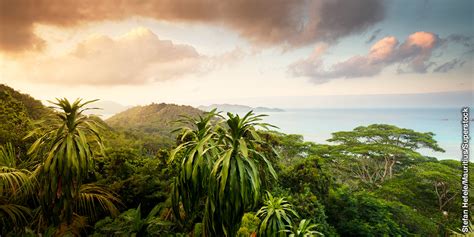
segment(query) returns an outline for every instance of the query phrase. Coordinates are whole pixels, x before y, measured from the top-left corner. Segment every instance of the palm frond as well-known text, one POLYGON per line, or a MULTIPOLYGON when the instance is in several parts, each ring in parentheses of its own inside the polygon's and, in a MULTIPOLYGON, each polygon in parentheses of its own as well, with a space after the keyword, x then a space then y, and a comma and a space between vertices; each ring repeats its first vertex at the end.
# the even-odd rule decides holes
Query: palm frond
POLYGON ((31 190, 32 184, 32 179, 30 178, 30 174, 29 170, 12 168, 4 166, 0 166, 0 194, 11 196, 21 191, 31 190))
POLYGON ((31 213, 30 209, 24 206, 16 204, 10 203, 6 199, 0 198, 0 221, 4 226, 7 222, 9 222, 15 226, 20 226, 23 224, 27 223, 28 218, 31 217, 31 213))
POLYGON ((259 226, 258 229, 259 236, 286 236, 284 233, 287 226, 292 224, 292 217, 298 217, 298 215, 293 209, 291 204, 283 198, 272 197, 271 193, 267 192, 266 198, 264 204, 257 213, 257 217, 259 217, 262 221, 259 226))
POLYGON ((120 199, 116 197, 117 195, 103 187, 99 186, 95 184, 83 184, 80 188, 78 199, 76 202, 76 209, 78 213, 84 214, 91 217, 97 217, 99 210, 105 211, 110 213, 111 215, 116 216, 119 212, 115 204, 121 204, 120 199))

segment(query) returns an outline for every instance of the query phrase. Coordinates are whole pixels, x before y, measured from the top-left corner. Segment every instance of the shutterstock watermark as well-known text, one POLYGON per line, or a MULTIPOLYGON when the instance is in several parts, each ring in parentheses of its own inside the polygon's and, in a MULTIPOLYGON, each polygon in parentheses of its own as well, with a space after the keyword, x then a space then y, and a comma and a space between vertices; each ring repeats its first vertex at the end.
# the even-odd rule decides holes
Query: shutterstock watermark
POLYGON ((469 170, 469 159, 470 161, 469 144, 470 137, 469 130, 470 120, 469 107, 464 107, 461 111, 462 118, 461 122, 462 126, 462 140, 461 149, 462 155, 461 159, 462 173, 461 183, 462 185, 462 189, 461 193, 462 201, 461 207, 462 211, 462 226, 461 228, 462 232, 467 233, 469 230, 469 170))

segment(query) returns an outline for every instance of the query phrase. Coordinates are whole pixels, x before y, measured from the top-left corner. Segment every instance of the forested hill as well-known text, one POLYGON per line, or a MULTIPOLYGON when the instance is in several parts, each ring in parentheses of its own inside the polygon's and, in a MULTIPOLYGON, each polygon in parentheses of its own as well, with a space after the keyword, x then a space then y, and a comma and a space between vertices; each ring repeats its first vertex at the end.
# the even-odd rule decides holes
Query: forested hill
MULTIPOLYGON (((153 152, 157 150, 157 148, 169 148, 174 144, 176 135, 171 132, 178 127, 178 124, 172 123, 182 116, 193 116, 203 113, 202 111, 190 106, 186 106, 173 104, 158 103, 153 103, 149 105, 133 107, 115 115, 105 121, 111 128, 113 130, 122 134, 128 138, 132 138, 134 140, 140 141, 140 147, 144 148, 147 152, 153 152)), ((112 139, 116 141, 121 139, 112 139)))
POLYGON ((145 106, 137 106, 117 114, 106 120, 106 123, 113 128, 134 129, 138 129, 147 133, 159 133, 166 134, 171 132, 174 126, 172 122, 177 120, 183 115, 192 116, 201 114, 203 112, 190 106, 160 103, 153 103, 145 106))
POLYGON ((23 139, 31 128, 31 121, 42 118, 48 113, 49 109, 42 105, 40 101, 33 98, 27 94, 23 94, 6 85, 0 84, 0 144, 8 142, 12 142, 18 145, 24 151, 26 151, 27 142, 23 141, 23 139))
POLYGON ((8 86, 0 83, 0 91, 1 101, 5 103, 8 101, 14 101, 21 104, 24 108, 27 116, 33 119, 38 119, 45 115, 49 110, 39 101, 27 94, 23 94, 8 86))

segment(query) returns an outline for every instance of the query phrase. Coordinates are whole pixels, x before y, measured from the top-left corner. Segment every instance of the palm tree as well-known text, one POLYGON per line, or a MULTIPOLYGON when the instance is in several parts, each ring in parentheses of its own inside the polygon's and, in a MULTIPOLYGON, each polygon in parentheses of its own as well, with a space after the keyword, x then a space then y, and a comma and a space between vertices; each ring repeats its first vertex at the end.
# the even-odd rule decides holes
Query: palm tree
POLYGON ((210 171, 214 162, 214 158, 217 155, 215 142, 216 138, 216 134, 211 123, 217 114, 215 109, 210 112, 196 119, 189 117, 176 121, 182 123, 186 126, 174 131, 179 131, 179 144, 170 154, 169 162, 174 162, 177 158, 177 153, 182 153, 182 158, 180 161, 182 169, 180 171, 174 182, 172 194, 173 211, 175 216, 179 221, 181 217, 178 204, 182 203, 185 211, 188 214, 194 213, 199 202, 207 192, 210 171))
POLYGON ((3 146, 0 146, 0 227, 0 235, 2 235, 4 231, 11 230, 9 227, 17 227, 26 223, 29 217, 31 217, 31 212, 29 208, 21 204, 20 199, 26 194, 31 191, 34 182, 31 177, 31 173, 27 169, 18 168, 15 149, 13 148, 12 144, 9 143, 3 146))
POLYGON ((180 203, 182 203, 185 213, 189 214, 196 210, 196 205, 205 198, 205 211, 203 221, 204 234, 208 236, 236 236, 244 212, 255 207, 259 200, 261 189, 261 173, 267 173, 276 179, 276 175, 272 166, 265 156, 258 151, 258 145, 262 142, 255 127, 267 128, 273 125, 260 122, 263 115, 254 115, 252 111, 242 117, 229 113, 226 120, 213 110, 205 116, 201 116, 197 119, 188 119, 182 120, 189 125, 181 129, 181 134, 178 147, 171 152, 170 161, 176 160, 177 154, 181 154, 182 158, 180 166, 180 172, 175 180, 172 198, 174 209, 174 214, 177 219, 181 219, 180 203), (218 121, 217 125, 211 122, 218 121))
POLYGON ((267 192, 266 201, 265 199, 264 204, 257 213, 257 217, 259 217, 262 221, 259 226, 258 231, 258 236, 286 236, 285 231, 286 227, 292 224, 291 217, 298 217, 297 213, 292 209, 292 205, 287 201, 283 198, 277 198, 272 196, 271 193, 267 192))
POLYGON ((236 236, 238 230, 245 211, 253 209, 258 203, 261 192, 261 179, 260 175, 262 170, 270 174, 276 179, 276 174, 272 166, 265 156, 257 151, 257 145, 262 142, 256 131, 256 127, 268 128, 271 125, 261 122, 263 115, 255 115, 251 111, 242 117, 227 112, 228 118, 225 122, 226 127, 218 128, 219 136, 219 154, 210 174, 209 185, 209 195, 206 204, 206 208, 203 222, 205 232, 211 236, 236 236))
POLYGON ((94 203, 98 202, 102 208, 116 213, 114 202, 119 201, 113 194, 103 188, 92 185, 82 185, 83 180, 91 169, 96 152, 102 149, 102 141, 99 132, 100 125, 94 117, 84 115, 85 106, 97 100, 83 102, 79 98, 72 104, 66 99, 58 99, 54 104, 58 110, 55 117, 44 132, 38 129, 32 132, 29 136, 40 134, 40 136, 29 149, 28 154, 43 158, 44 162, 40 165, 36 171, 40 183, 39 196, 41 206, 40 215, 38 222, 53 224, 61 229, 64 224, 68 225, 82 222, 77 210, 81 210, 88 214, 95 210, 94 203))
POLYGON ((310 220, 302 219, 298 225, 287 225, 288 229, 287 229, 283 232, 289 233, 288 237, 306 237, 318 236, 323 236, 325 235, 320 232, 315 230, 315 227, 316 229, 318 225, 316 224, 312 224, 310 220))

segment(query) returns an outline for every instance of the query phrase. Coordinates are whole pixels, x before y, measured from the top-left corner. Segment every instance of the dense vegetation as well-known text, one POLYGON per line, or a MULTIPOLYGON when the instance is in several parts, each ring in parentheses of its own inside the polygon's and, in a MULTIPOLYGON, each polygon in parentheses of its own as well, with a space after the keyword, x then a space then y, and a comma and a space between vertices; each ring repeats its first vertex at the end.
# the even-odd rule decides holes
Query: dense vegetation
POLYGON ((132 108, 105 121, 97 117, 84 115, 86 108, 94 102, 58 100, 51 104, 56 108, 46 108, 38 101, 1 84, 0 91, 0 236, 70 236, 79 235, 102 236, 444 236, 455 235, 460 226, 460 162, 453 160, 439 160, 421 155, 417 150, 421 148, 442 152, 431 133, 422 133, 390 125, 378 124, 358 127, 351 131, 335 132, 330 140, 331 146, 304 141, 302 136, 279 133, 270 125, 262 122, 262 116, 249 113, 242 115, 219 113, 215 111, 204 113, 191 107, 159 104, 132 108))

